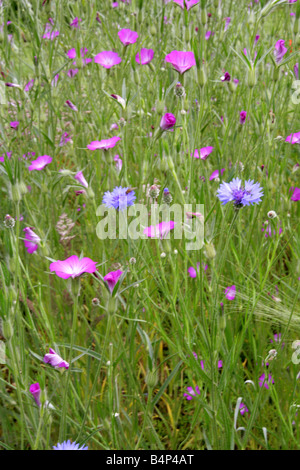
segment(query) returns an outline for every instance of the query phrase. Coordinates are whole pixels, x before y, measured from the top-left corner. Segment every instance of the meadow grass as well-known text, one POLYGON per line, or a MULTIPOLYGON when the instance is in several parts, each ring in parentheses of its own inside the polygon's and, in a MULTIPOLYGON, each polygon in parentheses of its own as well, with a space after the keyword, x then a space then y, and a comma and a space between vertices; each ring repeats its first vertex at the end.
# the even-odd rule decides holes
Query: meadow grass
POLYGON ((287 136, 300 131, 300 110, 295 87, 295 64, 299 62, 300 2, 246 2, 234 0, 199 2, 192 10, 183 9, 172 1, 120 0, 114 9, 110 0, 77 1, 63 0, 2 1, 0 9, 0 41, 1 95, 0 118, 1 148, 0 313, 1 317, 0 358, 0 448, 46 450, 68 439, 96 450, 300 449, 299 361, 293 345, 300 335, 299 279, 300 269, 299 201, 291 199, 295 187, 299 186, 299 145, 286 142, 287 136), (96 214, 105 192, 118 186, 133 188, 138 202, 150 209, 149 187, 159 186, 158 204, 164 201, 163 188, 167 188, 175 204, 202 204, 204 209, 204 248, 187 251, 185 238, 175 239, 171 230, 170 239, 119 239, 99 239, 95 230, 101 218, 96 214), (221 183, 237 178, 259 182, 264 192, 260 203, 236 209, 233 203, 222 204, 216 195, 221 183), (97 261, 99 275, 87 274, 65 280, 50 271, 50 264, 74 255, 97 261), (197 64, 181 75, 164 59, 173 50, 193 52, 197 64), (87 48, 86 58, 93 58, 102 51, 116 51, 123 61, 107 70, 93 60, 86 64, 79 50, 87 48), (68 370, 47 365, 43 360, 50 347, 71 365, 68 370), (116 136, 121 138, 113 149, 90 151, 86 145, 116 136), (31 227, 39 238, 37 251, 27 253, 24 228, 31 227), (124 47, 116 33, 126 27, 140 35, 135 43, 124 47), (112 294, 102 277, 116 269, 124 272, 112 294), (29 164, 42 154, 51 156, 53 161, 40 171, 28 171, 29 164), (134 58, 141 48, 153 49, 155 55, 149 65, 139 65, 134 58), (162 117, 167 111, 177 118, 171 131, 159 132, 162 117), (279 65, 274 62, 274 46, 282 38, 288 50, 279 65), (210 146, 214 148, 207 159, 193 158, 194 150, 210 146), (29 390, 32 384, 40 384, 40 407, 29 390), (73 177, 81 170, 86 178, 88 189, 73 177), (235 297, 229 301, 224 289, 235 285, 235 297), (240 111, 248 112, 245 122, 240 124, 240 111), (67 52, 75 48, 76 59, 70 59, 67 52), (220 170, 218 179, 209 179, 213 171, 220 170), (115 154, 122 160, 122 169, 116 165, 115 154), (186 397, 188 387, 193 387, 194 396, 186 397), (190 266, 196 268, 196 277, 190 277, 190 266), (26 92, 24 86, 34 79, 33 86, 26 92), (277 218, 268 218, 268 211, 275 211, 277 218), (78 27, 69 25, 77 16, 78 27), (65 104, 67 100, 77 107, 72 109, 65 104), (231 81, 222 81, 226 71, 231 81), (119 103, 111 94, 121 96, 119 103), (50 30, 50 39, 42 36, 50 30), (19 121, 15 129, 9 123, 19 121))

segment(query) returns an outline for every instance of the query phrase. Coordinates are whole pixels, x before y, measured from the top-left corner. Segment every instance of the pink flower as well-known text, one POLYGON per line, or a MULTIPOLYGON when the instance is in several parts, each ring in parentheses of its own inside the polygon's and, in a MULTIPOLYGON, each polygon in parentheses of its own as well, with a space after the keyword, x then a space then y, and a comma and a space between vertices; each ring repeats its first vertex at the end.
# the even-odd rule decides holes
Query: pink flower
POLYGON ((197 394, 200 395, 200 390, 198 386, 196 386, 194 391, 193 387, 187 387, 187 392, 189 393, 184 393, 183 396, 186 397, 187 400, 192 400, 197 394))
POLYGON ((95 56, 94 61, 102 66, 107 69, 108 69, 122 62, 122 60, 118 55, 118 54, 112 51, 103 51, 95 56))
POLYGON ((300 188, 296 187, 294 188, 290 188, 294 190, 293 193, 292 197, 291 198, 292 201, 299 201, 300 199, 300 188))
MULTIPOLYGON (((193 267, 192 266, 188 268, 188 272, 191 278, 196 278, 197 276, 197 272, 199 272, 200 266, 200 262, 198 262, 197 265, 197 270, 193 267)), ((203 266, 205 272, 208 268, 208 265, 206 265, 203 263, 202 262, 203 266)))
POLYGON ((89 258, 85 258, 79 259, 77 255, 72 255, 72 256, 63 261, 59 260, 50 264, 50 272, 54 271, 58 277, 65 279, 78 277, 84 273, 94 273, 96 270, 96 265, 97 263, 93 261, 89 258))
POLYGON ((170 222, 162 222, 154 226, 146 227, 143 232, 144 234, 145 235, 151 238, 161 238, 161 239, 165 238, 170 231, 175 228, 176 222, 172 221, 168 221, 170 222))
POLYGON ((110 96, 119 103, 124 110, 126 107, 126 103, 124 99, 120 96, 116 94, 111 94, 110 96))
POLYGON ((171 113, 166 113, 162 118, 160 124, 160 128, 164 131, 168 130, 173 128, 176 123, 176 119, 174 115, 171 113))
POLYGON ((230 301, 235 299, 236 293, 236 286, 234 285, 227 287, 224 292, 225 293, 225 297, 230 301))
POLYGON ((183 10, 185 6, 187 10, 188 11, 193 7, 199 3, 199 0, 173 0, 173 2, 180 6, 183 10))
POLYGON ((184 73, 191 68, 191 67, 196 65, 195 57, 193 52, 187 52, 174 50, 165 57, 165 61, 171 63, 171 64, 175 70, 182 74, 184 73))
MULTIPOLYGON (((211 175, 209 179, 211 181, 215 179, 219 178, 219 170, 215 170, 211 175)), ((225 170, 226 169, 221 169, 221 175, 223 175, 223 174, 225 170)))
POLYGON ((52 162, 52 157, 47 155, 42 155, 44 156, 40 156, 35 160, 33 160, 28 168, 29 171, 36 170, 40 171, 41 170, 45 168, 46 166, 52 162))
POLYGON ((39 383, 31 384, 29 390, 33 397, 36 403, 39 407, 41 406, 40 397, 41 392, 39 383))
POLYGON ((70 26, 76 28, 80 29, 79 20, 80 22, 82 21, 81 17, 80 19, 77 17, 76 16, 70 24, 70 26))
POLYGON ((68 99, 65 103, 68 107, 74 111, 78 112, 78 110, 76 106, 69 100, 68 99))
POLYGON ((200 149, 200 155, 199 157, 199 153, 198 149, 195 149, 194 154, 190 154, 195 158, 205 160, 207 159, 210 154, 214 149, 214 147, 209 146, 200 149))
POLYGON ((243 415, 248 412, 249 412, 248 408, 247 407, 244 403, 241 403, 239 408, 240 410, 240 414, 243 415))
POLYGON ((126 46, 132 44, 133 44, 137 41, 138 37, 138 33, 129 29, 123 29, 118 32, 118 34, 119 38, 123 45, 126 46))
POLYGON ((49 353, 45 355, 43 359, 44 363, 48 363, 55 368, 63 368, 68 369, 69 367, 69 363, 62 359, 53 349, 49 348, 49 353))
POLYGON ((259 385, 260 387, 264 386, 267 389, 269 389, 269 384, 275 384, 274 379, 273 379, 271 374, 268 375, 268 377, 267 379, 265 373, 263 373, 259 378, 259 385))
POLYGON ((86 188, 88 188, 88 184, 82 172, 83 171, 79 171, 74 177, 80 184, 86 188))
POLYGON ((295 133, 291 134, 290 134, 285 141, 286 142, 288 142, 292 144, 300 144, 300 132, 295 133))
POLYGON ((122 159, 118 156, 120 155, 116 155, 114 156, 115 166, 117 171, 120 172, 122 168, 122 159))
POLYGON ((240 114, 240 124, 243 125, 245 123, 247 115, 247 112, 245 111, 241 111, 240 114))
POLYGON ((276 63, 279 64, 282 60, 287 51, 287 49, 284 44, 285 44, 285 41, 283 39, 279 39, 275 45, 274 54, 276 63))
POLYGON ((33 87, 34 83, 35 80, 33 79, 31 80, 25 85, 24 90, 27 92, 33 87))
POLYGON ((89 144, 87 146, 88 149, 91 150, 96 150, 100 149, 107 150, 110 148, 113 148, 120 139, 121 141, 121 138, 117 136, 114 136, 114 137, 106 139, 99 141, 93 141, 89 144))
POLYGON ((19 125, 19 121, 13 121, 11 122, 10 123, 10 127, 14 129, 17 129, 19 125))
POLYGON ((136 54, 136 55, 135 59, 138 64, 144 65, 149 64, 152 60, 154 56, 154 52, 153 49, 150 49, 142 48, 140 52, 136 54))
POLYGON ((30 227, 27 227, 22 230, 25 232, 25 238, 24 242, 25 248, 26 248, 28 253, 32 254, 34 252, 38 249, 38 245, 41 240, 30 227))
POLYGON ((117 283, 119 279, 123 273, 121 270, 118 270, 110 272, 109 273, 105 275, 103 279, 108 283, 108 286, 111 293, 113 292, 114 288, 117 283))

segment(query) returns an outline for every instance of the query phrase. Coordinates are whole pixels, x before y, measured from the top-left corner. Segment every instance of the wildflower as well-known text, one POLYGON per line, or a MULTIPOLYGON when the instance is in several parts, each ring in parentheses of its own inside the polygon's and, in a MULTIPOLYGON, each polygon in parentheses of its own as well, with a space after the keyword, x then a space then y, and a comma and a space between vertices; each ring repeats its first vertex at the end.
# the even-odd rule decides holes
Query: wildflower
MULTIPOLYGON (((211 181, 216 179, 217 180, 219 180, 219 170, 215 170, 211 175, 209 178, 210 182, 211 181)), ((223 174, 225 170, 226 169, 221 169, 221 175, 223 175, 223 174)))
POLYGON ((165 188, 163 192, 163 196, 162 197, 163 203, 170 205, 173 199, 173 198, 168 189, 169 188, 165 188))
POLYGON ((108 69, 122 62, 122 60, 118 55, 116 52, 110 51, 104 51, 96 55, 94 59, 95 63, 99 64, 105 68, 108 69))
POLYGON ((209 146, 200 149, 200 154, 198 149, 195 149, 194 153, 190 154, 195 158, 205 160, 207 159, 210 154, 214 149, 214 147, 209 146))
POLYGON ((225 294, 226 299, 232 301, 230 300, 234 300, 236 295, 236 286, 234 285, 227 287, 224 292, 225 294))
POLYGON ((245 111, 241 111, 240 114, 240 124, 242 125, 246 122, 247 112, 245 111))
POLYGON ((30 254, 34 252, 38 249, 38 245, 41 240, 30 227, 27 227, 22 230, 25 232, 25 238, 24 242, 25 248, 26 248, 28 253, 30 253, 30 254))
POLYGON ((226 73, 220 78, 222 82, 226 81, 230 81, 231 79, 231 77, 229 73, 228 72, 224 72, 226 73))
POLYGON ((174 229, 176 222, 172 221, 168 221, 170 222, 162 222, 154 226, 146 227, 143 232, 147 237, 152 238, 159 238, 163 239, 164 238, 168 235, 170 231, 174 229))
POLYGON ((237 208, 239 208, 261 202, 261 198, 263 195, 262 189, 258 183, 254 183, 253 179, 245 182, 245 186, 242 186, 242 182, 239 178, 235 178, 229 183, 223 182, 220 186, 218 190, 217 195, 223 205, 229 202, 233 202, 234 206, 237 208))
POLYGON ((106 139, 99 141, 93 141, 89 144, 87 146, 88 149, 91 150, 95 150, 99 149, 108 150, 109 148, 113 148, 116 144, 117 142, 121 140, 121 138, 117 136, 114 136, 114 137, 106 139))
POLYGON ((67 441, 62 442, 64 443, 57 443, 57 445, 52 447, 55 450, 88 450, 88 447, 86 446, 79 447, 79 446, 80 445, 75 442, 71 443, 71 441, 69 440, 67 441))
MULTIPOLYGON (((188 272, 190 277, 192 278, 196 278, 197 277, 197 273, 199 273, 200 266, 200 262, 198 262, 197 265, 197 270, 193 267, 192 266, 188 268, 188 272)), ((202 264, 205 272, 208 268, 208 265, 203 263, 202 264)))
POLYGON ((178 5, 183 9, 186 7, 187 11, 188 11, 199 3, 199 0, 173 0, 174 3, 178 5))
POLYGON ((138 64, 144 65, 149 64, 152 60, 154 56, 154 51, 151 49, 142 48, 139 53, 136 54, 135 59, 138 64))
POLYGON ((105 275, 103 279, 107 282, 110 292, 112 293, 116 284, 123 273, 121 270, 117 270, 115 271, 109 272, 109 273, 105 275))
POLYGON ((247 407, 244 403, 241 403, 239 408, 240 410, 241 415, 243 415, 248 412, 249 412, 248 408, 247 407))
POLYGON ((225 23, 224 32, 226 32, 228 28, 231 21, 231 18, 230 17, 226 17, 225 19, 225 23))
MULTIPOLYGON (((222 360, 218 360, 218 361, 217 365, 218 369, 222 369, 223 365, 223 361, 222 360)), ((205 362, 204 360, 201 360, 200 363, 202 370, 205 370, 204 366, 205 362)), ((197 354, 193 352, 193 354, 195 358, 196 360, 197 358, 197 354)))
POLYGON ((11 122, 10 123, 10 127, 14 129, 18 129, 19 123, 19 121, 13 121, 11 122))
POLYGON ((102 204, 104 204, 109 208, 114 208, 122 211, 127 207, 134 205, 134 202, 136 198, 135 191, 128 187, 124 188, 120 186, 114 188, 113 192, 107 191, 103 197, 102 204))
POLYGON ((267 375, 269 376, 267 378, 265 373, 263 373, 259 378, 259 386, 262 387, 264 386, 267 389, 269 389, 269 383, 270 385, 275 383, 273 378, 271 374, 267 375))
POLYGON ((70 24, 70 28, 71 27, 75 28, 80 29, 79 21, 80 22, 82 21, 81 17, 80 19, 77 17, 75 17, 70 24))
POLYGON ((96 270, 96 264, 98 264, 87 257, 80 259, 76 255, 72 255, 72 256, 63 261, 59 260, 50 264, 50 272, 54 271, 59 278, 67 279, 70 277, 74 278, 80 276, 84 273, 94 273, 96 270))
POLYGON ((15 219, 8 214, 6 216, 5 214, 4 220, 4 224, 6 228, 13 228, 15 225, 15 219))
POLYGON ((123 45, 126 46, 133 44, 137 41, 138 37, 138 33, 129 29, 123 29, 118 32, 118 34, 119 38, 123 45))
POLYGON ((39 407, 41 406, 40 395, 41 395, 41 391, 39 383, 31 384, 29 390, 33 397, 36 403, 39 407))
POLYGON ((300 132, 295 133, 291 134, 286 138, 285 142, 288 142, 292 144, 300 144, 300 132))
POLYGON ((178 83, 175 85, 174 93, 176 97, 177 96, 179 98, 184 98, 186 94, 185 92, 185 88, 183 86, 180 82, 176 82, 178 83))
POLYGON ((291 199, 293 201, 299 201, 300 199, 300 188, 296 187, 292 187, 294 188, 290 188, 294 191, 293 192, 291 199))
POLYGON ((61 137, 59 145, 61 147, 65 145, 70 141, 71 141, 71 138, 67 136, 69 136, 70 135, 66 132, 64 132, 61 137))
MULTIPOLYGON (((262 232, 265 232, 265 237, 267 238, 272 236, 273 235, 271 234, 276 235, 276 229, 273 230, 273 232, 272 232, 272 228, 268 221, 266 221, 266 222, 262 224, 262 232)), ((277 230, 279 235, 283 232, 282 228, 277 223, 277 230)))
POLYGON ((116 170, 119 172, 121 171, 123 163, 121 157, 120 159, 119 155, 115 155, 114 158, 116 170))
POLYGON ((285 40, 281 39, 276 42, 274 51, 274 55, 276 63, 277 64, 279 64, 282 60, 287 51, 287 49, 284 44, 285 44, 285 40))
POLYGON ((153 199, 157 199, 159 195, 160 190, 158 186, 156 185, 152 185, 149 190, 149 196, 153 199))
POLYGON ((25 85, 24 90, 26 92, 31 91, 29 90, 33 87, 34 83, 35 80, 33 79, 31 80, 25 85))
POLYGON ((187 392, 189 393, 184 393, 183 396, 186 397, 187 400, 192 400, 197 394, 200 395, 200 390, 198 386, 196 386, 194 391, 193 387, 187 387, 187 392))
POLYGON ((69 108, 76 112, 78 111, 78 108, 69 100, 68 99, 65 103, 69 108))
POLYGON ((35 170, 39 171, 44 169, 46 166, 52 162, 52 157, 47 155, 42 155, 44 156, 40 156, 35 160, 33 160, 28 168, 29 171, 35 170))
POLYGON ((160 258, 165 258, 166 257, 166 253, 164 252, 162 252, 160 256, 162 257, 160 258))
POLYGON ((294 71, 296 79, 297 80, 299 80, 299 63, 296 63, 294 67, 294 71))
POLYGON ((191 67, 196 65, 195 57, 193 52, 187 52, 174 50, 165 57, 165 61, 171 63, 171 64, 175 70, 182 74, 184 73, 191 68, 191 67))
POLYGON ((49 353, 45 355, 43 359, 44 363, 48 363, 55 368, 63 368, 68 369, 69 367, 69 363, 62 359, 53 349, 49 348, 49 353))
POLYGON ((165 131, 173 128, 176 123, 176 119, 174 115, 171 113, 166 113, 162 118, 160 123, 160 127, 162 131, 165 131))
POLYGON ((84 176, 83 175, 82 171, 78 171, 74 177, 80 184, 86 188, 88 188, 88 184, 84 176))
POLYGON ((56 74, 53 79, 52 78, 51 85, 52 87, 56 87, 57 85, 58 80, 59 78, 59 74, 56 74))

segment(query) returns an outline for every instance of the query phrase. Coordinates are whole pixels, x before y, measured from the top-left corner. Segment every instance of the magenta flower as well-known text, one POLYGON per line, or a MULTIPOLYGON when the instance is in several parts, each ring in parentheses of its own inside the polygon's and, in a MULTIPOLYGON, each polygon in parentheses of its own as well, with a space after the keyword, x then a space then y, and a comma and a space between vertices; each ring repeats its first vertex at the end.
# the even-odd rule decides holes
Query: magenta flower
POLYGON ((224 72, 226 73, 221 77, 221 81, 223 82, 226 81, 230 81, 231 79, 231 77, 229 73, 228 72, 224 72))
POLYGON ((13 121, 11 122, 10 123, 10 127, 14 129, 18 129, 19 123, 19 121, 13 121))
POLYGON ((94 273, 96 270, 96 265, 97 263, 93 261, 89 258, 85 258, 79 259, 77 255, 72 255, 72 256, 63 261, 59 260, 50 264, 50 271, 52 272, 54 271, 58 277, 65 279, 72 277, 73 278, 80 276, 84 273, 94 273))
POLYGON ((40 156, 35 160, 33 160, 28 168, 29 171, 35 170, 39 171, 44 169, 46 166, 52 162, 52 157, 47 155, 42 155, 44 156, 40 156))
POLYGON ((120 155, 115 155, 114 158, 115 163, 115 167, 118 173, 119 172, 120 172, 122 168, 122 163, 123 165, 122 159, 118 156, 120 155))
POLYGON ((170 222, 162 222, 154 226, 146 227, 143 232, 147 237, 152 238, 160 238, 162 239, 166 237, 172 229, 174 229, 176 222, 172 221, 168 221, 170 222))
POLYGON ((62 359, 53 349, 49 348, 49 353, 45 355, 43 359, 44 363, 48 363, 55 368, 63 368, 68 369, 69 367, 69 363, 62 359))
POLYGON ((187 52, 174 50, 165 57, 165 61, 171 63, 171 64, 175 70, 182 74, 184 73, 191 68, 191 67, 196 65, 195 57, 193 52, 187 52))
POLYGON ((231 18, 230 17, 226 17, 225 19, 225 23, 224 32, 226 32, 228 28, 231 21, 231 18))
MULTIPOLYGON (((222 360, 218 360, 218 364, 217 362, 218 369, 222 369, 223 365, 223 361, 222 360)), ((204 360, 201 360, 200 363, 202 370, 205 370, 204 366, 205 362, 204 360)), ((196 359, 197 359, 197 356, 196 358, 195 353, 193 353, 196 359)))
POLYGON ((292 144, 300 144, 300 132, 295 133, 291 134, 286 138, 285 142, 288 142, 292 144))
POLYGON ((79 171, 74 177, 80 184, 86 188, 88 188, 88 184, 82 172, 83 171, 79 171))
POLYGON ((127 108, 126 107, 126 103, 124 99, 120 96, 116 94, 111 94, 110 96, 120 104, 123 109, 127 108))
POLYGON ((198 159, 206 160, 210 154, 214 149, 214 147, 209 146, 200 149, 200 156, 198 149, 195 149, 194 154, 192 152, 191 156, 198 159))
POLYGON ((240 114, 240 124, 243 125, 246 121, 247 116, 247 112, 245 111, 241 111, 240 114))
POLYGON ((35 80, 34 79, 30 80, 26 85, 25 84, 24 91, 27 92, 33 87, 34 83, 35 80))
POLYGON ((284 44, 285 44, 285 40, 281 39, 280 40, 279 39, 275 45, 274 54, 274 55, 276 63, 279 64, 282 60, 287 51, 287 49, 284 44))
POLYGON ((52 87, 56 87, 58 82, 59 76, 59 74, 56 74, 53 79, 52 78, 51 85, 52 87))
POLYGON ((74 111, 78 112, 78 108, 69 100, 68 99, 65 103, 68 107, 74 111))
POLYGON ((129 29, 123 29, 118 32, 118 34, 119 38, 123 45, 126 46, 133 44, 137 41, 138 37, 138 33, 129 29))
MULTIPOLYGON (((219 178, 219 170, 215 170, 211 175, 209 178, 210 181, 214 180, 218 178, 219 178)), ((225 170, 224 168, 222 169, 221 170, 221 174, 222 176, 225 170)))
POLYGON ((296 187, 290 189, 293 189, 293 193, 291 199, 293 201, 299 201, 300 199, 300 188, 296 187))
POLYGON ((199 3, 199 0, 173 0, 173 2, 180 6, 183 10, 186 6, 187 11, 188 11, 193 7, 199 3))
POLYGON ((121 270, 117 270, 115 271, 109 272, 109 273, 105 275, 103 279, 107 282, 110 292, 112 293, 116 284, 123 273, 121 270))
POLYGON ((154 56, 154 52, 153 49, 150 49, 142 48, 140 52, 136 54, 136 55, 135 59, 138 64, 144 65, 149 64, 152 60, 154 56))
POLYGON ((249 412, 248 408, 247 407, 244 403, 241 403, 239 408, 240 410, 240 414, 243 415, 248 412, 249 412))
POLYGON ((205 39, 208 40, 211 36, 215 34, 215 33, 211 31, 207 31, 205 35, 205 39))
POLYGON ((166 113, 162 118, 160 123, 160 127, 162 131, 165 131, 173 128, 176 123, 176 119, 174 115, 171 113, 166 113))
POLYGON ((10 87, 22 88, 17 84, 13 83, 6 82, 8 83, 5 83, 5 86, 10 87))
POLYGON ((71 27, 80 29, 79 21, 80 22, 82 21, 81 17, 80 19, 77 17, 75 17, 70 24, 70 28, 71 27))
MULTIPOLYGON (((192 278, 196 278, 197 277, 197 273, 199 273, 200 266, 200 262, 198 262, 197 265, 197 270, 193 267, 192 266, 188 268, 188 272, 190 277, 192 278)), ((205 272, 208 268, 208 265, 203 263, 202 264, 205 272)))
POLYGON ((70 138, 68 133, 66 132, 64 132, 61 137, 59 145, 61 147, 65 145, 70 141, 71 141, 71 138, 70 138))
POLYGON ((197 394, 200 395, 200 390, 198 386, 196 386, 194 391, 193 387, 187 387, 187 392, 189 393, 184 393, 183 396, 186 397, 187 400, 192 400, 197 394))
POLYGON ((38 249, 38 245, 41 240, 30 227, 27 227, 22 230, 25 232, 25 238, 24 242, 25 248, 26 248, 28 253, 32 254, 34 252, 38 249))
POLYGON ((235 299, 236 293, 236 286, 234 285, 227 287, 224 292, 225 293, 225 297, 230 301, 235 299))
POLYGON ((41 404, 40 397, 41 392, 39 383, 31 384, 29 390, 33 397, 36 403, 40 408, 41 404))
POLYGON ((122 62, 122 60, 118 55, 118 54, 112 51, 103 51, 95 56, 94 61, 102 66, 107 69, 108 69, 122 62))
POLYGON ((296 63, 294 67, 294 71, 296 79, 299 80, 299 63, 296 63))
POLYGON ((259 385, 260 387, 264 386, 267 389, 269 389, 269 384, 275 384, 274 379, 273 379, 271 374, 268 375, 268 377, 267 379, 265 373, 263 373, 259 378, 259 385))
POLYGON ((121 138, 117 136, 114 136, 114 137, 106 139, 99 141, 93 141, 89 144, 87 146, 88 149, 91 150, 96 150, 100 149, 107 150, 114 147, 121 138))
MULTIPOLYGON (((271 224, 267 223, 263 223, 262 226, 262 232, 265 232, 265 237, 267 238, 272 236, 273 234, 275 237, 276 233, 276 229, 272 230, 271 224)), ((279 224, 277 224, 277 229, 279 236, 283 231, 283 230, 279 224)))

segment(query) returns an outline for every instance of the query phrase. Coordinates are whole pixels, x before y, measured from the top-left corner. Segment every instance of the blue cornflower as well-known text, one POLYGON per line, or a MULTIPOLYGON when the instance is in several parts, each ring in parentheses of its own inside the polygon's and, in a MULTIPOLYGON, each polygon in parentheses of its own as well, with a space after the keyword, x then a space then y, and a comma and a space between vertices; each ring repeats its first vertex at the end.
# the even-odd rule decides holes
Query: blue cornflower
POLYGON ((259 183, 256 183, 252 180, 245 181, 245 186, 242 185, 242 181, 238 178, 234 178, 230 183, 223 182, 220 186, 217 192, 217 195, 223 205, 229 202, 233 202, 234 206, 237 208, 239 208, 261 202, 261 197, 263 196, 263 192, 261 187, 259 183))
POLYGON ((114 188, 113 192, 108 191, 104 194, 102 202, 104 204, 109 208, 113 208, 121 210, 124 210, 125 208, 133 205, 136 198, 135 193, 132 189, 127 187, 123 188, 121 186, 114 188))
POLYGON ((88 449, 87 445, 86 447, 83 446, 79 448, 79 444, 75 443, 74 441, 72 444, 70 440, 66 441, 62 442, 64 443, 58 443, 57 446, 53 446, 53 449, 56 450, 88 450, 88 449))

